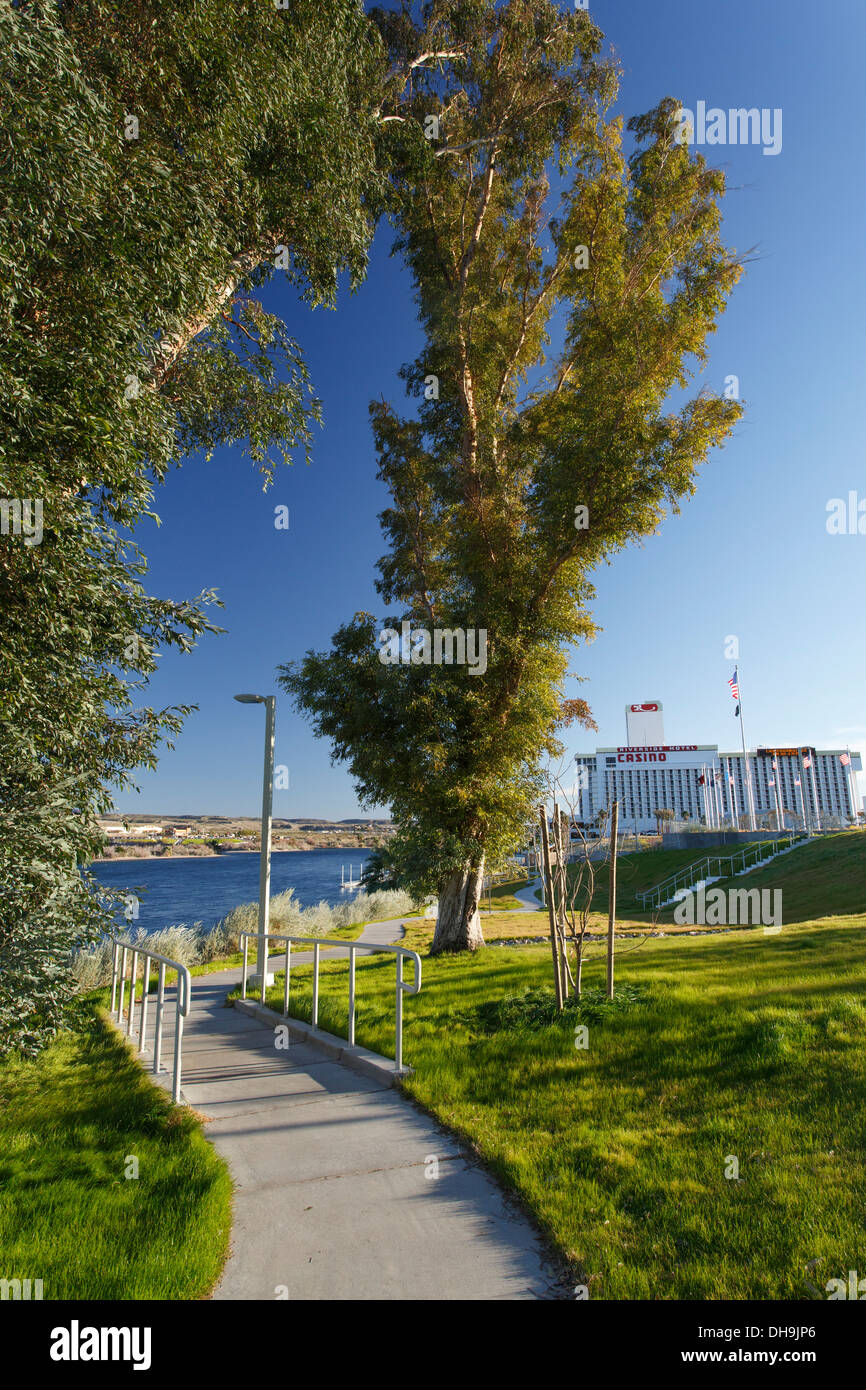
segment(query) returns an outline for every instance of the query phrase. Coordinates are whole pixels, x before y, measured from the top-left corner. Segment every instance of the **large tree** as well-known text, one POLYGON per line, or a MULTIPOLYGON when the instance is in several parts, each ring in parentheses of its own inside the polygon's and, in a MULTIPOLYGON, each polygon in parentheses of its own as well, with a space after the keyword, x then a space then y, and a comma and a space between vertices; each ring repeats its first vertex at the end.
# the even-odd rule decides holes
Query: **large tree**
POLYGON ((332 649, 283 668, 282 681, 351 770, 366 803, 390 803, 398 830, 381 872, 440 897, 433 952, 473 949, 483 941, 477 909, 483 870, 518 842, 540 792, 539 764, 562 722, 591 719, 586 704, 560 695, 571 643, 593 636, 591 573, 624 544, 652 532, 694 483, 697 468, 737 421, 740 407, 704 388, 690 397, 685 391, 740 269, 719 236, 723 176, 680 142, 676 103, 670 98, 628 124, 634 149, 625 154, 622 121, 609 113, 618 91, 615 68, 599 57, 603 37, 584 11, 565 12, 549 0, 432 0, 415 19, 409 7, 376 15, 398 72, 382 108, 395 133, 390 172, 396 200, 397 244, 412 274, 426 344, 404 375, 409 392, 423 399, 410 417, 381 400, 371 407, 375 445, 392 502, 381 518, 389 549, 379 565, 378 591, 392 609, 383 624, 363 613, 336 632, 332 649), (413 639, 407 665, 382 662, 380 631, 405 621, 415 629, 487 631, 487 665, 434 664, 424 638, 413 639), (442 55, 436 67, 410 65, 433 51, 442 55))
POLYGON ((108 921, 80 869, 101 844, 96 819, 140 764, 153 766, 160 740, 178 730, 185 710, 140 708, 137 701, 162 647, 188 647, 208 624, 205 595, 191 601, 152 598, 142 584, 146 565, 129 537, 170 466, 192 451, 241 441, 265 473, 308 443, 318 413, 299 348, 255 293, 273 274, 285 274, 311 304, 332 304, 340 271, 359 281, 383 191, 376 154, 387 55, 359 0, 296 0, 282 9, 271 1, 163 0, 45 2, 0 0, 0 157, 4 194, 0 211, 0 686, 0 1049, 33 1049, 59 1024, 68 992, 68 950, 108 921))

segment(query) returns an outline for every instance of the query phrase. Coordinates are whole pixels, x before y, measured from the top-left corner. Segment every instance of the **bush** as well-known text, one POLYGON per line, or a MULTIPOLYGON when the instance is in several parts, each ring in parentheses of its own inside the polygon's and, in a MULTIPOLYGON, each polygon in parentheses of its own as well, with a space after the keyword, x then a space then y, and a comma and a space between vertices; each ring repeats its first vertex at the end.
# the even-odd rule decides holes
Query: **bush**
POLYGON ((527 989, 524 993, 482 1003, 476 1010, 476 1023, 484 1033, 504 1031, 523 1032, 538 1031, 555 1026, 574 1026, 575 1022, 599 1023, 611 1015, 624 1013, 649 1004, 651 1000, 645 987, 624 983, 616 987, 614 998, 609 1000, 604 987, 585 988, 580 997, 570 996, 561 1011, 557 1009, 554 990, 549 988, 527 989))
MULTIPOLYGON (((333 930, 381 918, 393 918, 415 910, 415 905, 410 895, 398 890, 357 894, 352 900, 332 906, 324 901, 305 909, 295 900, 293 888, 271 897, 269 931, 301 934, 313 937, 327 937, 333 930)), ((211 929, 204 929, 200 923, 193 926, 175 925, 149 934, 141 927, 121 934, 121 940, 140 946, 145 940, 150 948, 189 967, 207 963, 240 952, 242 932, 255 932, 258 924, 258 903, 252 902, 236 906, 211 929)), ((73 976, 79 991, 85 992, 111 983, 112 943, 106 939, 79 950, 73 956, 73 976)))

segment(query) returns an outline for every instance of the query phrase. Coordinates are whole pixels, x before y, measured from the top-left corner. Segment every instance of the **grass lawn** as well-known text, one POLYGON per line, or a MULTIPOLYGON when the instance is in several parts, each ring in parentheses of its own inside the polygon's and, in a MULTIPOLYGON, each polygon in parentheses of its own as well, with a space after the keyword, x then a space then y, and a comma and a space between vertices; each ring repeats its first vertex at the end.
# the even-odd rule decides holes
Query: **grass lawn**
POLYGON ((227 1251, 232 1186, 225 1164, 207 1142, 195 1117, 149 1080, 125 1044, 98 1015, 95 999, 80 1003, 80 1031, 64 1033, 36 1060, 5 1060, 0 1073, 0 1278, 42 1279, 44 1299, 193 1299, 205 1296, 219 1276, 227 1251), (127 1178, 131 1155, 138 1159, 138 1178, 127 1178))
MULTIPOLYGON (((617 1013, 586 1001, 581 1012, 535 1028, 489 1018, 489 1005, 550 986, 549 944, 489 947, 473 957, 424 959, 422 994, 404 998, 404 1057, 415 1069, 406 1091, 464 1138, 526 1205, 593 1296, 612 1299, 805 1299, 821 1297, 827 1280, 866 1268, 866 837, 851 832, 815 841, 736 883, 783 890, 783 931, 776 937, 745 928, 713 936, 672 935, 669 912, 660 916, 663 939, 628 940, 647 926, 627 907, 619 925, 617 984, 636 987, 643 1000, 617 1013), (588 1027, 588 1048, 575 1046, 575 1024, 588 1027)), ((173 1105, 97 1012, 105 991, 80 1002, 80 1028, 61 1036, 37 1060, 0 1063, 0 1278, 42 1279, 45 1299, 180 1299, 204 1297, 219 1276, 229 1239, 230 1177, 191 1112, 173 1105), (131 1155, 138 1159, 138 1178, 125 1177, 131 1155)), ((358 1042, 393 1056, 394 962, 390 955, 357 960, 358 1042)), ((347 961, 322 961, 319 1024, 345 1037, 348 990, 347 961)), ((515 883, 494 889, 495 912, 483 922, 487 938, 547 932, 547 914, 507 914, 515 883)), ((649 886, 695 855, 678 851, 634 856, 631 886, 649 886)), ((292 1013, 310 1018, 310 966, 292 969, 292 1013)), ((407 922, 405 945, 426 953, 433 923, 407 922)), ((603 984, 604 963, 598 950, 584 969, 589 992, 603 984)), ((198 975, 240 963, 240 956, 193 970, 198 975)), ((282 1008, 281 973, 268 1000, 282 1008)), ((359 935, 360 924, 334 933, 345 940, 359 935)), ((603 872, 598 928, 605 922, 603 872)))
MULTIPOLYGON (((768 938, 761 929, 700 937, 673 937, 621 946, 616 981, 647 990, 647 1001, 621 1013, 587 1014, 589 1048, 575 1047, 575 1016, 536 1031, 511 1027, 489 1032, 477 1007, 552 983, 548 945, 486 948, 475 956, 424 960, 422 993, 404 998, 404 1055, 415 1070, 406 1092, 468 1140, 501 1179, 519 1194, 593 1296, 612 1299, 807 1299, 822 1296, 826 1281, 866 1264, 866 911, 802 922, 768 938)), ((358 1042, 393 1056, 394 962, 383 959, 358 962, 358 1042)), ((348 988, 344 961, 321 965, 320 1025, 345 1037, 348 988)), ((309 1019, 309 967, 293 970, 293 1013, 309 1019)), ((828 861, 824 901, 849 894, 828 861)), ((861 836, 857 847, 840 846, 860 868, 860 901, 866 884, 861 836)), ((603 984, 603 960, 586 967, 586 986, 603 984)), ((771 867, 785 872, 785 905, 797 853, 771 867)), ((421 925, 411 927, 405 944, 420 947, 421 925)), ((268 996, 281 1009, 281 977, 268 996)))
MULTIPOLYGON (((838 915, 866 912, 866 833, 854 830, 814 839, 744 876, 720 880, 713 886, 725 890, 729 888, 782 890, 782 913, 785 924, 810 921, 831 912, 838 915)), ((655 885, 670 874, 702 858, 699 851, 654 851, 618 858, 617 931, 636 936, 644 935, 653 921, 653 914, 639 910, 635 893, 655 885)), ((502 912, 483 917, 482 925, 485 938, 490 941, 518 937, 549 936, 549 920, 545 909, 516 916, 502 912)), ((607 933, 608 865, 596 865, 596 885, 589 931, 607 933)), ((673 907, 655 913, 657 928, 667 934, 689 934, 694 928, 675 924, 673 907)))
MULTIPOLYGON (((713 853, 725 857, 748 846, 749 841, 737 846, 722 846, 712 851, 693 848, 664 850, 658 849, 617 855, 617 907, 631 915, 641 909, 638 893, 652 888, 669 876, 713 853)), ((608 913, 609 866, 605 861, 595 864, 595 882, 594 905, 600 912, 608 913)), ((575 867, 572 863, 568 866, 569 878, 575 874, 575 867)), ((797 848, 789 858, 793 859, 801 851, 797 848)), ((788 856, 773 863, 784 863, 788 856)))
POLYGON ((493 913, 517 908, 522 905, 519 899, 514 896, 516 890, 526 888, 531 880, 525 876, 519 879, 503 881, 492 886, 489 894, 485 891, 480 901, 479 908, 483 919, 489 914, 488 902, 492 905, 493 913))

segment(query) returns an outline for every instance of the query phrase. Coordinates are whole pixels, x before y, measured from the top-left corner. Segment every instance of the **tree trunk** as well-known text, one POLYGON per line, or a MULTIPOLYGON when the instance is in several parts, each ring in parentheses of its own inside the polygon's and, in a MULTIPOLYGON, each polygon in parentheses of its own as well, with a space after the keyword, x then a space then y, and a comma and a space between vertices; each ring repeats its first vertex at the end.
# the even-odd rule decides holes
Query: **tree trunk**
POLYGON ((467 865, 464 869, 450 877, 440 888, 438 899, 438 913, 431 955, 448 952, 474 951, 484 944, 478 908, 483 877, 484 859, 476 866, 467 865))

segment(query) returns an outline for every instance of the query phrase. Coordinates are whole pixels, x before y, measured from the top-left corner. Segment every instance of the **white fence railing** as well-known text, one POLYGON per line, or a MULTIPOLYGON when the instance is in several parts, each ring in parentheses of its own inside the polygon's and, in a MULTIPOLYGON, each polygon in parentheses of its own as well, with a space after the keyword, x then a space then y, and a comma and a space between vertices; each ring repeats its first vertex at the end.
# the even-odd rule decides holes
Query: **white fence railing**
MULTIPOLYGON (((421 987, 421 959, 417 953, 399 945, 345 941, 335 939, 306 937, 298 935, 269 933, 265 938, 264 959, 258 966, 261 1003, 265 1003, 267 972, 268 941, 285 941, 285 974, 283 1000, 283 1016, 289 1016, 289 1004, 291 964, 291 949, 293 943, 313 948, 313 985, 311 1019, 313 1026, 318 1026, 320 947, 338 947, 349 952, 349 998, 348 1041, 351 1046, 355 1045, 356 999, 355 957, 358 950, 373 953, 393 953, 396 958, 395 1029, 395 1072, 402 1073, 403 993, 418 995, 421 987), (404 983, 403 978, 403 957, 410 957, 414 964, 413 984, 404 983)), ((240 936, 243 944, 242 998, 246 998, 248 967, 248 943, 250 939, 261 941, 257 932, 242 932, 240 936)))
POLYGON ((189 1014, 191 998, 191 976, 188 967, 147 948, 146 941, 134 944, 112 936, 113 953, 112 959, 111 1013, 120 1027, 123 1023, 124 1001, 127 973, 127 954, 131 955, 130 976, 130 989, 126 1025, 127 1036, 132 1036, 135 1010, 136 979, 139 957, 143 959, 142 978, 142 992, 138 1047, 140 1052, 145 1051, 150 978, 150 961, 158 963, 152 1070, 154 1074, 160 1073, 166 968, 177 971, 177 994, 175 1024, 172 1097, 175 1102, 179 1102, 181 1083, 183 1019, 189 1014), (116 993, 119 982, 119 1001, 116 993))
POLYGON ((650 889, 635 894, 644 909, 660 908, 672 903, 677 892, 689 889, 701 881, 708 882, 741 874, 767 863, 782 853, 786 853, 806 837, 801 832, 794 831, 775 840, 756 841, 728 856, 707 855, 678 871, 650 889))

